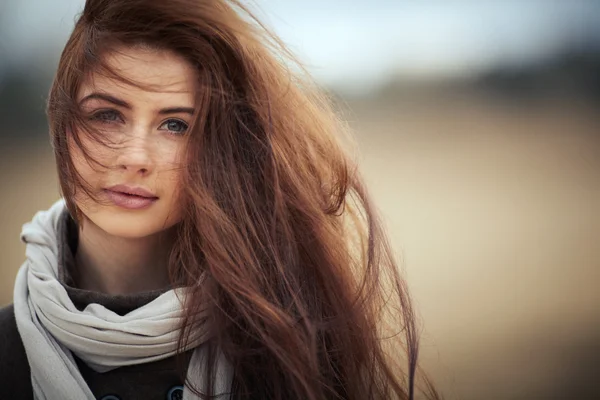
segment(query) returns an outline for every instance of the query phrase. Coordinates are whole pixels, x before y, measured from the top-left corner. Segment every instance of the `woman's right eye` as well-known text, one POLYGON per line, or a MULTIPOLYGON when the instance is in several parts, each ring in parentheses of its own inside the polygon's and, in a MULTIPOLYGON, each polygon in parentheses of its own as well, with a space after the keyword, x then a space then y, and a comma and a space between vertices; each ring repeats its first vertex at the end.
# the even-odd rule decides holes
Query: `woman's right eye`
POLYGON ((92 114, 91 119, 95 121, 98 121, 104 123, 111 123, 119 121, 121 118, 120 114, 117 111, 113 110, 103 110, 92 114))

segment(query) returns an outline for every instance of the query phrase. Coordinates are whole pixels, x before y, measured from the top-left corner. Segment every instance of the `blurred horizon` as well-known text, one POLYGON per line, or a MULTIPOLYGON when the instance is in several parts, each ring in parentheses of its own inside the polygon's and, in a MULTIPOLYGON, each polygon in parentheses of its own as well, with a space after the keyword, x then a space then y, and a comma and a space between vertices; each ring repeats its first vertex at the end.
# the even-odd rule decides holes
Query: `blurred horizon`
MULTIPOLYGON (((409 95, 425 88, 451 91, 458 87, 481 91, 494 95, 520 97, 568 96, 594 102, 600 100, 600 2, 581 0, 562 2, 546 0, 516 1, 483 1, 465 0, 451 3, 440 1, 391 1, 387 0, 359 1, 347 6, 339 0, 301 2, 266 0, 249 2, 250 7, 260 19, 280 37, 323 87, 342 98, 355 98, 375 96, 388 92, 403 92, 409 95)), ((10 124, 16 123, 21 131, 39 131, 46 123, 43 113, 44 103, 61 50, 84 4, 84 0, 40 1, 5 0, 0 6, 0 109, 0 115, 10 124), (33 116, 24 117, 19 114, 23 110, 33 111, 33 116)))
MULTIPOLYGON (((568 56, 600 53, 600 2, 593 0, 572 0, 565 2, 546 0, 515 1, 463 0, 458 2, 367 0, 353 2, 351 7, 340 0, 321 2, 317 0, 291 1, 255 0, 247 3, 259 18, 280 37, 308 68, 321 84, 346 92, 366 93, 390 82, 410 80, 417 81, 468 79, 502 70, 522 70, 543 68, 546 63, 554 64, 568 56)), ((5 54, 0 60, 0 82, 16 69, 21 71, 48 74, 50 64, 56 66, 60 52, 74 24, 77 15, 82 11, 84 0, 40 1, 5 0, 0 6, 0 52, 5 54)))

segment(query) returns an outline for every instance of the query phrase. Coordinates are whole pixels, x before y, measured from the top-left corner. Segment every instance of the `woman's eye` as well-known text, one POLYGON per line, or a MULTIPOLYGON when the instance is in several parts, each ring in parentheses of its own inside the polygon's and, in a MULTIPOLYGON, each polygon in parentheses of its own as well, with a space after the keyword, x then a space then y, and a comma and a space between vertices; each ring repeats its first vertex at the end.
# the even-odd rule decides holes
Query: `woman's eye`
POLYGON ((174 119, 170 119, 163 123, 158 129, 167 130, 175 134, 182 134, 186 132, 188 128, 188 124, 180 120, 174 119))
POLYGON ((110 123, 121 120, 120 119, 120 117, 119 113, 113 110, 103 110, 105 111, 100 111, 93 114, 91 119, 93 120, 102 122, 106 123, 110 123))

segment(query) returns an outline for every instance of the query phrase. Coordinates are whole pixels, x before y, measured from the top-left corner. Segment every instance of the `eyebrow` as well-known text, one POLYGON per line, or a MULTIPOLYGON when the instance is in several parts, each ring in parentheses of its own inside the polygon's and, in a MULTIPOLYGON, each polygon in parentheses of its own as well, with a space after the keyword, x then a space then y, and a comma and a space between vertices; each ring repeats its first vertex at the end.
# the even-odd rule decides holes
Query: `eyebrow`
MULTIPOLYGON (((128 103, 123 100, 117 98, 113 96, 103 93, 94 92, 84 97, 79 103, 80 105, 89 100, 93 99, 97 99, 106 101, 114 104, 121 107, 131 110, 133 107, 128 103)), ((158 111, 159 114, 166 114, 185 113, 193 115, 195 111, 194 108, 188 107, 171 107, 167 108, 164 108, 158 111)))

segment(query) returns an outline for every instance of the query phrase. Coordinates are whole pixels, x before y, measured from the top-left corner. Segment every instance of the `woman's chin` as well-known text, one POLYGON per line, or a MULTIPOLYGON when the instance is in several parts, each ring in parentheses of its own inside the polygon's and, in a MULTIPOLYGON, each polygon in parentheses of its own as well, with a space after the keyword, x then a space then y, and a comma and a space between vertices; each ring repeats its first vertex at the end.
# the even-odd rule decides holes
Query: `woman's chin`
POLYGON ((89 218, 92 222, 108 235, 125 239, 140 239, 158 234, 167 230, 175 225, 176 221, 170 221, 168 217, 162 218, 155 214, 151 213, 145 213, 137 215, 116 215, 110 212, 102 212, 89 218))

